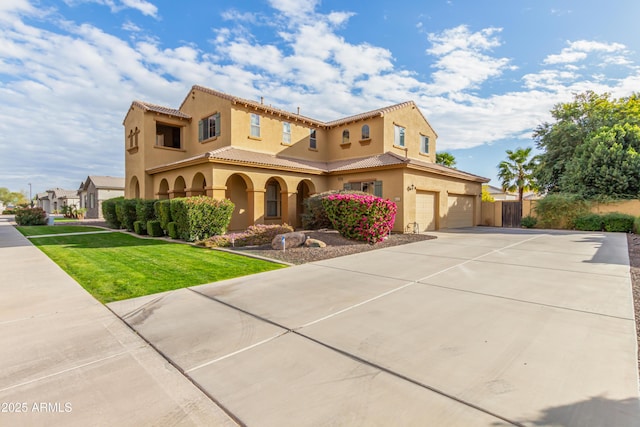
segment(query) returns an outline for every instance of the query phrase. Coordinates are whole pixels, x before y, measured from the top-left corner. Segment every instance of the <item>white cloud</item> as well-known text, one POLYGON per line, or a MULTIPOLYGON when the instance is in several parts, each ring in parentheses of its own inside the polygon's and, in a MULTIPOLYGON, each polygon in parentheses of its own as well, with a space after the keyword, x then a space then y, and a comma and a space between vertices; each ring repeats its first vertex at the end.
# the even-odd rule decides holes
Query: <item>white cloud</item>
POLYGON ((501 45, 496 35, 502 30, 498 28, 488 28, 472 33, 467 26, 462 25, 451 29, 446 30, 439 34, 428 34, 428 40, 433 44, 426 52, 439 58, 433 66, 438 69, 433 75, 432 93, 437 94, 453 93, 465 90, 478 88, 480 84, 492 77, 501 75, 505 69, 513 69, 508 58, 495 58, 483 53, 501 45))
MULTIPOLYGON (((550 59, 546 68, 521 75, 521 87, 481 98, 475 91, 516 68, 512 60, 493 53, 501 47, 500 28, 487 28, 476 31, 460 26, 428 35, 429 48, 421 47, 434 58, 434 71, 428 79, 421 76, 426 70, 408 70, 397 66, 391 50, 368 43, 352 43, 339 32, 354 14, 350 12, 319 13, 319 0, 270 0, 276 14, 225 11, 223 25, 216 27, 209 44, 182 43, 170 49, 149 33, 147 40, 120 38, 90 24, 50 19, 26 0, 0 0, 0 93, 0 185, 18 189, 23 182, 34 182, 34 190, 41 191, 52 184, 75 189, 88 174, 123 175, 123 149, 122 120, 132 100, 140 99, 176 108, 192 84, 200 84, 253 100, 265 95, 265 102, 292 112, 301 107, 301 114, 327 121, 413 98, 439 134, 438 149, 468 148, 509 138, 520 139, 546 118, 552 105, 571 98, 571 93, 591 89, 625 96, 640 87, 640 78, 634 68, 627 66, 628 75, 614 81, 578 62, 566 62, 570 55, 600 55, 601 63, 631 65, 624 45, 583 40, 570 43, 558 55, 564 55, 564 61, 550 59), (251 31, 258 25, 261 31, 270 31, 275 40, 262 39, 251 31), (32 24, 25 17, 37 14, 49 25, 32 24), (595 77, 583 78, 580 73, 588 73, 595 77)), ((146 1, 103 0, 66 0, 98 2, 111 8, 131 7, 147 14, 159 13, 146 1)), ((131 32, 140 30, 132 21, 125 21, 123 28, 131 32)))
POLYGON ((121 28, 126 31, 135 32, 141 32, 142 30, 140 27, 131 21, 128 20, 124 22, 121 28))
POLYGON ((150 2, 143 0, 121 0, 122 4, 127 7, 134 9, 136 9, 145 15, 155 17, 157 17, 158 10, 156 6, 150 2))
POLYGON ((68 5, 73 7, 85 3, 93 3, 109 7, 112 12, 116 13, 122 10, 129 8, 137 10, 143 14, 149 16, 156 18, 157 16, 158 10, 156 6, 150 2, 145 0, 120 0, 117 2, 114 0, 62 0, 68 5))
POLYGON ((567 42, 569 46, 565 48, 558 54, 553 54, 546 57, 543 62, 545 64, 566 64, 573 63, 585 60, 588 56, 589 53, 619 53, 623 52, 627 49, 623 44, 617 43, 605 43, 594 41, 580 40, 573 42, 567 42))

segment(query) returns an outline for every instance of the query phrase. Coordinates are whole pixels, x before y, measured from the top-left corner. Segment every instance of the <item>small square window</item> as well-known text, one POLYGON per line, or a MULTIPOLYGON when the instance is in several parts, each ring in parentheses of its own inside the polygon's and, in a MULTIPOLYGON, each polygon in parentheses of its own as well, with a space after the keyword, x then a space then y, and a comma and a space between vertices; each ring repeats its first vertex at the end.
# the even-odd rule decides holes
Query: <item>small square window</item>
POLYGON ((260 136, 260 116, 257 114, 251 114, 251 118, 250 135, 253 137, 259 138, 260 136))
POLYGON ((420 136, 420 149, 422 153, 428 154, 429 152, 429 139, 427 136, 421 135, 420 136))
POLYGON ((397 146, 404 147, 405 145, 405 128, 397 125, 394 125, 394 144, 397 146))

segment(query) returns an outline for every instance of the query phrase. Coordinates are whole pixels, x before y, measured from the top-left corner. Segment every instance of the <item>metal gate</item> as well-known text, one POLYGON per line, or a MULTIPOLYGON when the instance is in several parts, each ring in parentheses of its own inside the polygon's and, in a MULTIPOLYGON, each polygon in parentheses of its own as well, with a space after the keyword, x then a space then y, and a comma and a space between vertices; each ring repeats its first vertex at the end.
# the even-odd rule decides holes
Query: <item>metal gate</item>
POLYGON ((502 226, 510 228, 521 228, 522 210, 522 203, 519 201, 508 202, 504 201, 502 203, 502 226))

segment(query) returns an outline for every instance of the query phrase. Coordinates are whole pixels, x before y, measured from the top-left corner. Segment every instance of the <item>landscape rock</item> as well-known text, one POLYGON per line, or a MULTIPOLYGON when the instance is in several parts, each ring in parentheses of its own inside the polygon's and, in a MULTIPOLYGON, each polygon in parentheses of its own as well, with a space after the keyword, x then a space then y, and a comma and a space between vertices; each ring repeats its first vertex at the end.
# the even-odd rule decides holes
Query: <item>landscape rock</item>
POLYGON ((275 236, 271 243, 272 249, 277 250, 283 250, 282 240, 283 236, 285 239, 285 249, 293 248, 302 246, 306 240, 306 234, 299 232, 291 232, 289 233, 279 234, 275 236))
POLYGON ((305 241, 304 245, 307 247, 325 248, 327 245, 326 243, 320 240, 310 238, 305 241))

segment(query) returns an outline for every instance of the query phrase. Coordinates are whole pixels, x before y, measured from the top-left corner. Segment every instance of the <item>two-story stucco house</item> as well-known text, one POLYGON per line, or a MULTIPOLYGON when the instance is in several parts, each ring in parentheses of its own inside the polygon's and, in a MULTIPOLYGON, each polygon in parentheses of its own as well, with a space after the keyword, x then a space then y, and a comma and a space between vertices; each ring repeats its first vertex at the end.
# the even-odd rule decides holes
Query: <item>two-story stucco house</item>
POLYGON ((234 230, 260 223, 286 223, 299 226, 305 198, 312 194, 334 189, 351 189, 364 191, 393 201, 399 206, 394 231, 413 231, 415 222, 421 231, 476 225, 480 223, 481 185, 489 179, 435 164, 436 133, 413 101, 406 102, 329 122, 321 121, 200 86, 193 86, 178 110, 134 100, 124 120, 125 140, 125 197, 168 198, 198 195, 230 199, 236 206, 229 229, 234 230))
POLYGON ((80 199, 80 207, 86 209, 85 218, 94 219, 103 218, 102 209, 102 201, 109 199, 124 196, 124 178, 120 177, 102 176, 88 176, 84 182, 82 182, 78 190, 78 194, 80 199))

